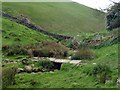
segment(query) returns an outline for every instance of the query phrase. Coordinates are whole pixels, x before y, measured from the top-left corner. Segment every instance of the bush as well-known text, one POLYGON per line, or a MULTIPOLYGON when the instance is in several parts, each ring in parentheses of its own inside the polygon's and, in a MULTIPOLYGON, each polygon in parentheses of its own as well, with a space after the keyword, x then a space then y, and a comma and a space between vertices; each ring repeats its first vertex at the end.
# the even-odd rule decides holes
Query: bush
POLYGON ((2 48, 3 52, 4 51, 9 49, 9 46, 7 45, 3 45, 2 48))
POLYGON ((111 77, 109 76, 111 72, 110 68, 106 65, 101 64, 97 64, 99 65, 94 66, 92 70, 92 75, 96 77, 100 83, 105 83, 107 78, 111 77))
POLYGON ((16 38, 18 37, 14 38, 14 41, 21 41, 20 38, 16 38))
POLYGON ((108 65, 98 64, 94 65, 96 66, 92 65, 88 65, 86 66, 81 70, 83 70, 83 74, 84 73, 87 75, 95 77, 96 80, 101 83, 105 83, 107 81, 105 80, 110 80, 111 78, 111 72, 112 74, 110 67, 106 66, 108 65))
POLYGON ((44 59, 39 61, 39 65, 46 69, 52 69, 52 68, 54 65, 50 60, 44 59))
POLYGON ((7 56, 20 55, 27 55, 28 54, 26 49, 21 45, 16 45, 18 44, 10 46, 9 47, 9 48, 7 52, 7 56))
POLYGON ((40 57, 44 56, 45 57, 42 51, 41 50, 33 49, 32 50, 28 50, 29 54, 32 54, 30 55, 36 57, 40 57))
POLYGON ((15 80, 16 68, 14 67, 10 67, 12 68, 6 68, 2 70, 2 84, 3 86, 1 87, 5 88, 10 85, 11 85, 15 84, 15 80))
POLYGON ((48 53, 48 52, 52 55, 54 56, 52 57, 59 58, 63 58, 67 56, 67 50, 68 50, 65 46, 60 43, 49 42, 45 42, 44 44, 43 42, 43 48, 42 48, 44 52, 45 54, 45 52, 48 53))
POLYGON ((67 53, 68 49, 66 47, 59 43, 49 42, 44 42, 41 44, 37 44, 36 48, 34 44, 32 48, 31 46, 29 50, 28 49, 30 55, 31 53, 32 55, 33 56, 45 57, 49 57, 62 58, 67 57, 67 53))
POLYGON ((85 47, 81 48, 80 48, 78 52, 74 53, 76 54, 72 56, 71 59, 79 60, 84 59, 94 59, 95 57, 94 53, 88 48, 83 48, 85 47))
POLYGON ((29 55, 33 57, 33 56, 36 57, 53 57, 53 53, 51 52, 50 51, 47 47, 46 49, 29 49, 28 51, 29 55))
POLYGON ((14 32, 10 32, 9 35, 15 37, 17 36, 14 32))
POLYGON ((61 43, 67 47, 73 49, 78 49, 79 45, 79 44, 77 40, 73 40, 69 39, 71 40, 62 40, 61 43))
POLYGON ((6 50, 6 54, 7 56, 20 55, 28 55, 32 57, 34 56, 35 57, 52 57, 59 58, 63 58, 67 57, 68 53, 67 54, 68 50, 64 45, 63 45, 59 43, 51 42, 42 42, 44 43, 40 43, 28 45, 24 46, 20 44, 19 43, 8 47, 9 46, 4 46, 3 48, 5 52, 6 50))

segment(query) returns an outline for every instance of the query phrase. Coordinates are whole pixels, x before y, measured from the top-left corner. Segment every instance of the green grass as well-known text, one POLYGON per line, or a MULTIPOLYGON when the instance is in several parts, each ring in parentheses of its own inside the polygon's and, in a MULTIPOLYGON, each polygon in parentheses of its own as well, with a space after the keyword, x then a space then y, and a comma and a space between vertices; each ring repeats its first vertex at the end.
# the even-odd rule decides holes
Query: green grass
MULTIPOLYGON (((84 78, 80 78, 84 76, 84 75, 86 75, 80 72, 79 73, 79 69, 75 70, 76 69, 72 69, 72 70, 67 72, 63 71, 57 72, 59 71, 57 71, 53 73, 42 73, 32 74, 16 75, 16 79, 18 80, 17 83, 18 85, 12 87, 14 87, 21 88, 19 87, 25 88, 29 87, 30 88, 36 87, 37 88, 66 88, 83 87, 87 86, 86 87, 89 85, 89 87, 92 87, 93 86, 92 82, 91 84, 88 84, 87 85, 82 81, 87 80, 86 84, 87 83, 90 83, 92 81, 94 81, 93 78, 92 78, 85 76, 84 78), (30 82, 32 79, 33 77, 35 81, 38 82, 36 85, 32 86, 30 83, 30 82), (23 78, 23 80, 20 80, 20 78, 23 78), (73 72, 74 70, 74 74, 73 72), (23 83, 25 84, 22 84, 23 83)), ((69 67, 71 68, 70 64, 69 67)))
POLYGON ((28 28, 13 21, 8 20, 10 19, 3 18, 3 24, 2 29, 3 27, 2 40, 2 45, 13 45, 18 43, 19 44, 25 45, 32 44, 44 41, 54 41, 55 39, 53 38, 38 32, 28 28))
POLYGON ((95 78, 95 77, 87 75, 84 71, 92 66, 89 65, 85 66, 74 67, 73 65, 67 65, 69 66, 65 66, 69 69, 66 71, 56 71, 53 73, 46 72, 44 73, 29 74, 25 73, 26 74, 20 74, 16 75, 16 85, 9 86, 12 88, 89 88, 104 87, 118 87, 115 84, 115 82, 111 83, 103 84, 99 83, 95 78), (30 84, 33 79, 36 83, 37 84, 33 85, 30 84), (111 84, 113 85, 110 85, 111 84))
MULTIPOLYGON (((50 72, 31 74, 23 73, 25 74, 17 74, 15 78, 16 80, 16 84, 8 87, 13 88, 84 88, 103 87, 107 87, 111 88, 113 87, 117 87, 116 83, 114 80, 114 78, 118 77, 118 45, 120 44, 115 44, 110 46, 102 47, 99 49, 95 49, 93 50, 96 55, 96 58, 92 60, 84 60, 81 62, 85 62, 89 64, 84 65, 76 66, 68 64, 63 64, 61 70, 50 73, 50 72), (93 63, 100 64, 107 64, 110 68, 112 71, 112 75, 111 73, 112 78, 112 82, 109 82, 105 84, 102 84, 97 81, 95 77, 94 77, 87 74, 85 73, 90 70, 94 67, 93 63), (32 80, 33 81, 37 82, 36 83, 35 85, 31 85, 32 80)), ((19 3, 11 2, 13 3, 4 2, 3 5, 3 11, 7 12, 13 15, 18 17, 22 14, 28 17, 33 23, 38 25, 50 32, 51 32, 73 36, 74 36, 79 39, 84 38, 91 36, 91 34, 102 32, 103 33, 107 31, 105 31, 104 18, 104 14, 99 11, 91 9, 85 6, 74 3, 68 2, 70 3, 19 3)), ((21 25, 9 20, 10 19, 3 18, 3 33, 2 37, 3 45, 12 45, 18 43, 25 45, 45 41, 53 41, 56 39, 50 38, 50 37, 32 30, 22 25, 21 25)), ((4 68, 13 66, 18 67, 23 67, 25 66, 20 63, 16 64, 5 64, 4 68)), ((17 57, 19 57, 19 54, 18 56, 14 56, 8 57, 4 56, 4 58, 8 58, 13 60, 17 57)), ((34 63, 36 67, 39 67, 37 63, 34 63)), ((21 56, 23 57, 18 60, 22 60, 22 58, 27 56, 21 56)))
POLYGON ((105 14, 101 12, 90 8, 79 4, 77 3, 70 2, 52 3, 48 2, 44 3, 39 2, 35 3, 19 3, 11 2, 13 3, 8 2, 4 2, 2 6, 3 7, 3 11, 7 12, 15 16, 18 16, 18 18, 21 14, 29 18, 34 23, 40 26, 44 29, 50 32, 62 34, 66 35, 75 36, 75 37, 80 39, 85 36, 89 34, 95 33, 98 32, 104 32, 105 30, 105 24, 104 17, 105 19, 105 14))
POLYGON ((88 64, 85 65, 75 66, 71 64, 64 64, 62 65, 62 69, 60 71, 56 71, 52 73, 48 72, 42 73, 30 74, 24 73, 26 74, 17 74, 16 77, 16 85, 12 85, 8 87, 13 88, 98 88, 96 87, 103 88, 117 88, 117 86, 116 81, 115 81, 118 76, 118 59, 117 61, 118 57, 118 45, 116 44, 111 46, 100 48, 102 49, 96 49, 94 50, 97 56, 97 58, 93 60, 87 61, 88 64), (92 63, 101 64, 105 64, 109 66, 112 71, 111 75, 112 79, 111 82, 108 82, 104 84, 98 82, 94 76, 90 76, 90 75, 86 73, 91 71, 94 66, 92 63), (34 81, 37 83, 35 85, 31 85, 31 82, 34 81), (106 55, 107 54, 109 55, 106 55))
POLYGON ((93 59, 93 62, 100 63, 105 64, 103 63, 110 65, 110 67, 115 68, 119 67, 118 66, 118 48, 119 44, 114 44, 114 45, 106 47, 103 47, 99 49, 96 49, 94 50, 97 57, 94 61, 93 59))

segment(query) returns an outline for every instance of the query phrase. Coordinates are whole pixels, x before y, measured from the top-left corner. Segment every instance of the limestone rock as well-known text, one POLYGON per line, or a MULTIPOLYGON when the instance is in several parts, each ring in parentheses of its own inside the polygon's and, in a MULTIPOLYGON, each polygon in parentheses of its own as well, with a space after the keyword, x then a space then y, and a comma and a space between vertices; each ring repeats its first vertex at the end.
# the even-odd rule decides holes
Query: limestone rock
POLYGON ((25 57, 23 60, 22 58, 22 64, 27 64, 27 60, 28 61, 25 57))
POLYGON ((24 71, 24 69, 22 68, 17 68, 17 73, 25 72, 24 71))
POLYGON ((39 72, 39 69, 37 68, 33 68, 33 72, 39 72))
POLYGON ((26 72, 31 73, 33 69, 31 66, 25 66, 24 68, 26 72))
POLYGON ((117 79, 117 83, 120 87, 120 78, 117 79))
POLYGON ((4 62, 7 63, 11 60, 8 59, 5 59, 4 62))

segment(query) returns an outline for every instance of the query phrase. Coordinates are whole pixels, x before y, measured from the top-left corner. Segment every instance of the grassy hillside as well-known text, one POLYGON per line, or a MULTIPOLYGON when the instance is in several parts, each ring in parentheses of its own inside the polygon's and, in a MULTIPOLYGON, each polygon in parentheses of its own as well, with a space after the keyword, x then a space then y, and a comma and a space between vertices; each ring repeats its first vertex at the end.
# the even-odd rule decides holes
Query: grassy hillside
MULTIPOLYGON (((60 43, 54 43, 48 42, 40 45, 35 43, 46 41, 56 41, 56 39, 35 31, 13 21, 3 17, 2 32, 2 40, 4 48, 2 62, 3 72, 6 77, 2 77, 4 78, 7 84, 3 84, 10 88, 91 88, 95 87, 100 88, 117 88, 118 70, 118 44, 108 45, 104 45, 99 48, 90 48, 91 52, 89 52, 89 48, 83 49, 79 48, 83 48, 82 43, 79 47, 78 52, 81 52, 80 57, 91 56, 93 52, 93 58, 88 58, 80 59, 82 64, 78 65, 67 64, 63 64, 60 70, 55 69, 54 71, 45 71, 48 69, 43 67, 40 62, 43 60, 43 64, 48 63, 44 66, 47 67, 53 62, 45 62, 43 57, 51 57, 53 55, 57 56, 64 55, 65 60, 67 58, 76 55, 76 52, 71 49, 65 47, 60 43), (29 72, 25 71, 25 66, 29 66, 33 69, 42 69, 43 71, 39 70, 38 72, 29 72), (30 44, 29 48, 23 47, 14 47, 15 44, 23 45, 27 46, 30 44), (17 68, 17 73, 19 69, 23 69, 24 71, 17 74, 13 75, 16 71, 17 68), (85 49, 89 53, 84 54, 85 49), (25 58, 27 63, 22 62, 25 58), (37 61, 35 60, 40 59, 41 61, 37 61), (13 46, 8 48, 9 45, 13 46), (37 58, 32 58, 35 56, 37 58), (45 54, 49 56, 45 56, 45 54), (49 54, 50 51, 50 56, 49 54)), ((47 31, 55 33, 67 35, 74 36, 80 40, 81 38, 87 39, 87 37, 91 39, 91 34, 95 35, 95 39, 97 42, 98 35, 94 33, 98 33, 102 32, 101 34, 106 32, 108 33, 105 29, 105 23, 104 16, 105 14, 101 12, 87 7, 79 4, 70 2, 64 3, 27 3, 3 2, 3 11, 4 11, 12 15, 21 18, 21 14, 22 15, 30 19, 31 22, 41 27, 47 31)), ((108 42, 107 35, 102 38, 108 42)), ((50 58, 45 58, 46 60, 50 58)), ((86 47, 88 46, 83 45, 86 47)), ((70 42, 73 43, 75 42, 70 42)))
POLYGON ((105 30, 104 13, 101 12, 76 3, 69 2, 65 3, 45 3, 32 3, 16 3, 14 2, 10 3, 4 2, 2 6, 3 7, 3 11, 7 12, 15 16, 18 16, 18 18, 21 14, 31 19, 32 22, 40 26, 44 29, 50 32, 51 32, 68 35, 74 36, 78 38, 82 37, 83 36, 87 34, 85 33, 88 33, 101 32, 105 30))
POLYGON ((26 45, 24 44, 28 45, 26 44, 32 44, 44 41, 49 41, 56 40, 52 38, 43 34, 37 32, 24 26, 17 23, 13 21, 11 21, 5 18, 3 18, 3 20, 2 24, 3 22, 2 27, 3 28, 2 35, 2 42, 3 46, 6 45, 21 44, 26 45))
POLYGON ((39 88, 72 88, 86 88, 84 87, 91 88, 96 87, 96 88, 100 87, 104 88, 106 87, 113 88, 117 87, 116 83, 116 79, 118 76, 118 57, 118 46, 116 43, 115 45, 109 46, 105 48, 106 47, 100 48, 102 49, 97 49, 95 50, 97 57, 98 58, 90 61, 86 61, 87 64, 78 66, 70 65, 68 64, 62 65, 62 69, 60 71, 50 72, 52 73, 48 72, 42 73, 30 74, 24 73, 26 74, 20 74, 16 75, 16 85, 13 85, 9 87, 16 88, 34 88, 34 87, 39 88), (111 78, 112 79, 104 84, 100 83, 99 82, 94 76, 88 74, 92 71, 92 70, 95 65, 91 63, 96 63, 96 65, 100 64, 104 65, 105 64, 109 66, 112 71, 110 75, 111 78), (31 83, 32 81, 36 82, 33 86, 31 83))
POLYGON ((109 47, 103 47, 100 49, 95 49, 95 52, 97 56, 97 59, 93 60, 93 62, 101 63, 104 64, 104 63, 110 65, 110 67, 115 68, 119 67, 118 66, 118 48, 119 44, 115 44, 117 45, 107 46, 109 47))

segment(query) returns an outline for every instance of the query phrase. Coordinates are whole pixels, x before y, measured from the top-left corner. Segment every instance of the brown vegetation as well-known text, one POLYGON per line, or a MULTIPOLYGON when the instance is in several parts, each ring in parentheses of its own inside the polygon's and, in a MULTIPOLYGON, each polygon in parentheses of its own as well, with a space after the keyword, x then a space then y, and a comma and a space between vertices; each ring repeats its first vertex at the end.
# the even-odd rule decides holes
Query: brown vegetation
POLYGON ((85 59, 91 59, 95 58, 95 54, 91 51, 91 49, 83 47, 79 49, 75 54, 75 55, 72 56, 72 59, 78 60, 85 59))

